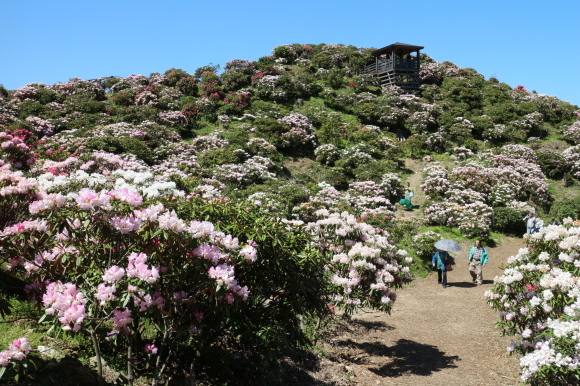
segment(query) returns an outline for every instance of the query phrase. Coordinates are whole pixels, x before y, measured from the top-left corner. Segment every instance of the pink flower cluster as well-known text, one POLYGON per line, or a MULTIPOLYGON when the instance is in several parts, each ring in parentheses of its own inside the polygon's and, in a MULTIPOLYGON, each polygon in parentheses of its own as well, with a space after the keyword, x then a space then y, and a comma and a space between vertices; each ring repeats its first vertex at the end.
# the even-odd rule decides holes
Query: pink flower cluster
POLYGON ((128 257, 129 262, 126 271, 127 277, 135 277, 150 284, 154 283, 159 277, 159 269, 156 267, 151 268, 146 264, 147 260, 147 256, 143 253, 136 253, 132 252, 128 257))
POLYGON ((29 342, 27 338, 22 337, 15 340, 9 345, 9 349, 4 351, 0 351, 0 367, 7 367, 10 361, 19 361, 25 359, 26 355, 31 351, 31 347, 29 342))
MULTIPOLYGON (((226 264, 221 264, 215 267, 210 267, 208 273, 208 277, 216 280, 216 283, 221 286, 225 286, 227 289, 241 297, 241 301, 246 301, 248 297, 250 292, 247 287, 248 286, 241 287, 238 283, 234 276, 234 267, 230 265, 226 264)), ((231 304, 234 302, 234 298, 230 292, 226 296, 227 303, 231 304)))
POLYGON ((46 286, 46 292, 43 296, 42 301, 46 308, 45 313, 49 315, 57 315, 60 322, 64 325, 62 329, 76 331, 80 330, 82 322, 87 315, 85 305, 87 301, 82 292, 80 292, 74 284, 70 283, 63 284, 61 281, 51 283, 46 286), (71 328, 71 323, 74 326, 71 328))

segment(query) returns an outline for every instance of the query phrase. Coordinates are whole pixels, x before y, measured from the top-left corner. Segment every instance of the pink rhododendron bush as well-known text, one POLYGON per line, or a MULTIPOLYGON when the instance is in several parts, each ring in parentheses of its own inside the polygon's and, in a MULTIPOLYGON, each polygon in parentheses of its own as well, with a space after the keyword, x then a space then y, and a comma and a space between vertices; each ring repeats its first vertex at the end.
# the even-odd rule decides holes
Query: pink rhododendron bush
MULTIPOLYGON (((395 290, 411 280, 406 253, 393 246, 387 232, 366 224, 348 213, 315 212, 315 222, 304 226, 264 216, 255 204, 236 204, 218 197, 222 186, 218 181, 203 180, 187 195, 165 176, 146 171, 145 165, 129 158, 103 152, 90 152, 61 161, 37 160, 27 178, 21 171, 13 171, 8 163, 0 168, 1 216, 0 247, 6 273, 25 281, 28 299, 45 311, 40 324, 53 323, 54 329, 87 336, 98 359, 126 358, 121 368, 128 380, 145 375, 157 383, 167 374, 196 371, 211 350, 219 349, 230 354, 237 352, 266 364, 286 347, 309 344, 307 321, 327 318, 335 305, 350 314, 362 305, 389 312, 396 297, 395 290), (210 199, 201 197, 211 190, 210 199)), ((23 338, 1 354, 1 366, 21 363, 32 350, 23 338)), ((389 202, 381 198, 379 206, 389 202)))
POLYGON ((498 324, 508 335, 519 335, 522 339, 509 346, 508 351, 521 354, 520 363, 522 374, 522 380, 532 384, 577 384, 580 361, 578 354, 580 347, 580 222, 567 219, 562 226, 549 225, 527 238, 527 248, 521 249, 517 255, 509 258, 502 275, 494 279, 495 283, 492 289, 485 293, 489 305, 499 312, 500 318, 498 324))

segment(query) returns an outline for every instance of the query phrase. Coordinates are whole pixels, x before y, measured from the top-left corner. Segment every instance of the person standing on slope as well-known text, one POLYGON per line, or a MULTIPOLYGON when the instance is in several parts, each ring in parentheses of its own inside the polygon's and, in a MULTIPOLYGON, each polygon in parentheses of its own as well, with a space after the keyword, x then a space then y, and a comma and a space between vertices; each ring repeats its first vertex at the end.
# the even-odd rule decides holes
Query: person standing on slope
POLYGON ((526 222, 527 232, 527 234, 531 234, 533 233, 536 226, 536 218, 534 213, 532 212, 531 212, 522 220, 526 222))
POLYGON ((472 277, 473 283, 476 283, 481 286, 483 282, 482 277, 482 267, 486 265, 488 261, 488 254, 485 248, 481 244, 481 240, 476 240, 474 245, 470 250, 468 259, 469 261, 469 271, 472 277))
POLYGON ((412 209, 412 198, 414 197, 414 193, 412 189, 411 190, 410 182, 408 182, 406 183, 405 192, 405 199, 407 199, 412 209))
POLYGON ((438 277, 438 284, 441 284, 444 289, 447 287, 447 266, 450 265, 451 258, 448 252, 443 250, 439 250, 432 256, 432 266, 437 269, 438 277))

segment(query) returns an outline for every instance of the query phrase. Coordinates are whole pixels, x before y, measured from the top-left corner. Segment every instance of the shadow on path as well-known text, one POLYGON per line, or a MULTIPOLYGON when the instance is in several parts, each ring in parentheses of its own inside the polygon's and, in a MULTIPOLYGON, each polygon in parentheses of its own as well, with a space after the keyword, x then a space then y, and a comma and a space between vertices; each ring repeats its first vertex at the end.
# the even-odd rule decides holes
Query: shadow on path
MULTIPOLYGON (((382 357, 392 359, 389 363, 380 367, 369 367, 368 370, 380 376, 387 377, 397 377, 405 374, 412 375, 428 376, 435 372, 440 371, 446 368, 456 368, 455 362, 459 360, 459 356, 450 356, 441 351, 435 346, 428 345, 405 339, 401 339, 393 346, 389 347, 381 343, 376 342, 372 343, 357 343, 350 340, 336 343, 340 346, 362 350, 369 356, 382 357)), ((352 362, 356 363, 361 361, 354 358, 350 358, 352 362)))
POLYGON ((477 284, 470 282, 448 282, 447 286, 450 287, 470 288, 474 288, 478 286, 477 284))
POLYGON ((388 325, 384 322, 380 321, 368 321, 364 320, 352 319, 350 322, 351 324, 356 325, 363 327, 368 330, 394 330, 394 327, 388 325))

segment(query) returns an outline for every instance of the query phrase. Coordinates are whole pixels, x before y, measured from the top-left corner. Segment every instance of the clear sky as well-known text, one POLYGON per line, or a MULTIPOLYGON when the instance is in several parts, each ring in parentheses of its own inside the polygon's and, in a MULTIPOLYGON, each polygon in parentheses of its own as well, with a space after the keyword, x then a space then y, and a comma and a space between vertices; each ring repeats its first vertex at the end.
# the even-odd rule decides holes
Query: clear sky
POLYGON ((126 77, 131 74, 162 73, 170 68, 179 68, 192 73, 199 67, 212 63, 222 65, 233 59, 255 60, 270 53, 278 45, 296 43, 307 44, 332 43, 379 48, 397 42, 425 46, 423 51, 438 61, 450 61, 461 67, 473 68, 486 77, 495 77, 513 87, 518 85, 580 105, 580 33, 579 26, 580 0, 485 0, 374 0, 366 1, 322 0, 267 1, 259 0, 234 1, 160 0, 52 0, 0 0, 0 83, 8 89, 15 89, 32 82, 52 84, 76 77, 87 79, 113 75, 126 77))

